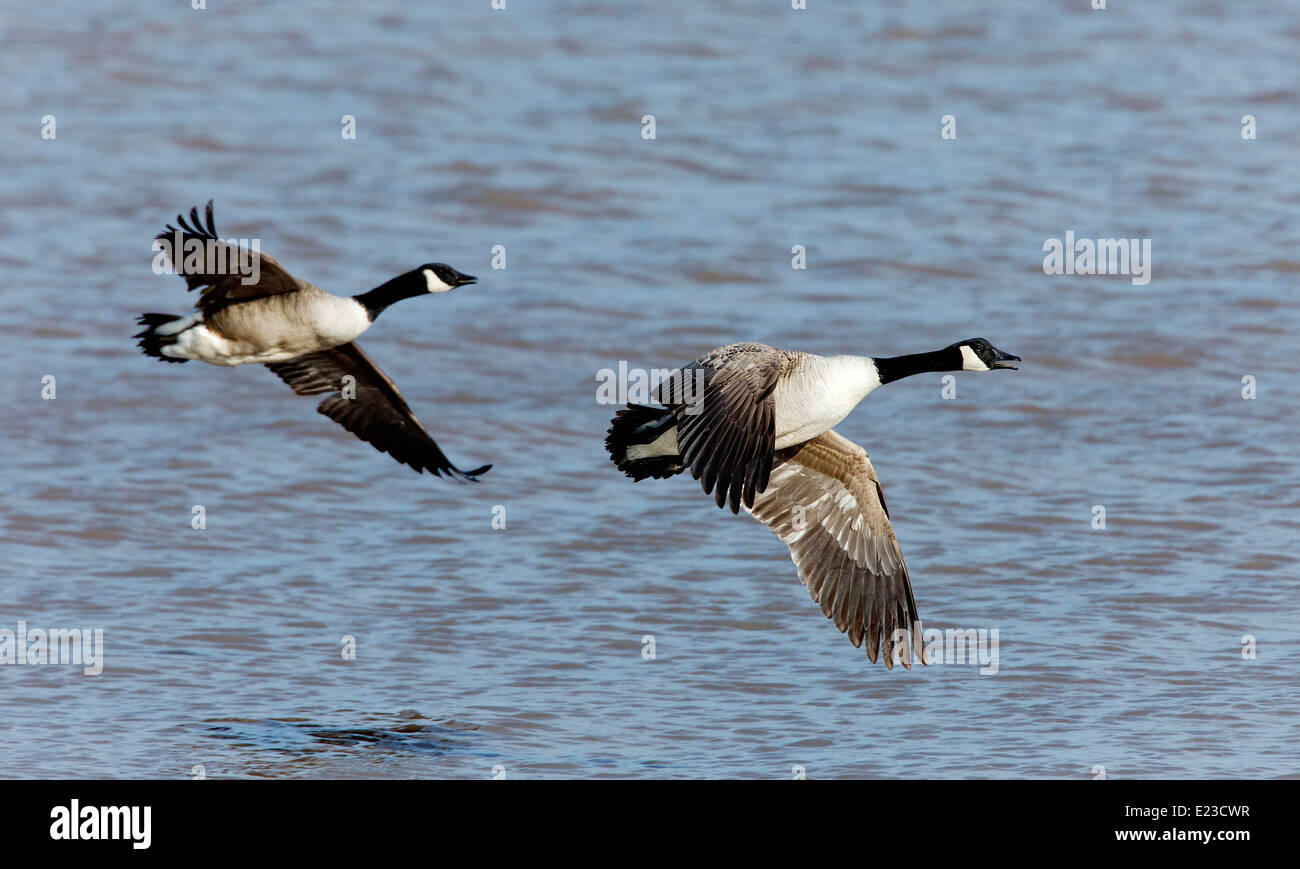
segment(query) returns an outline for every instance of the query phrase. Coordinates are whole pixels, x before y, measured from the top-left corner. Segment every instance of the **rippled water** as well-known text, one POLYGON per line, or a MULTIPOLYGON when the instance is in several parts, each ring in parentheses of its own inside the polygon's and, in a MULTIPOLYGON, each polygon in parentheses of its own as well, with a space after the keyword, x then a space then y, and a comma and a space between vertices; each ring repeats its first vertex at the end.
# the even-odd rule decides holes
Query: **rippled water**
POLYGON ((0 14, 0 257, 4 278, 0 627, 102 628, 106 663, 97 677, 72 666, 1 666, 0 774, 46 776, 370 777, 733 776, 991 776, 1267 776, 1299 774, 1296 366, 1300 112, 1295 55, 1300 13, 1284 4, 1142 3, 1092 13, 1087 3, 837 4, 515 2, 499 13, 482 3, 300 3, 275 13, 254 4, 7 4, 0 14), (632 484, 607 463, 601 440, 611 409, 595 402, 595 372, 618 363, 663 368, 740 338, 816 352, 888 355, 929 349, 979 334, 1026 359, 1020 372, 957 378, 957 398, 944 401, 938 374, 879 391, 837 429, 868 447, 886 489, 926 627, 999 630, 998 674, 965 663, 887 671, 850 646, 809 602, 781 543, 758 523, 717 510, 689 478, 632 484), (482 277, 479 286, 401 305, 363 339, 455 462, 496 464, 477 487, 416 476, 335 428, 261 367, 164 366, 140 356, 129 338, 137 312, 187 306, 180 281, 151 274, 149 240, 167 219, 212 196, 222 232, 255 238, 295 273, 336 292, 360 292, 422 261, 443 260, 482 277), (1042 243, 1065 235, 1152 239, 1153 281, 1044 275, 1042 243), (808 269, 789 268, 793 245, 807 246, 808 269), (1242 115, 1256 116, 1258 139, 1242 140, 1242 115), (956 116, 957 139, 939 137, 944 114, 956 116), (342 636, 356 637, 358 659, 342 660, 342 636), (507 270, 489 267, 496 244, 507 247, 507 270), (355 142, 339 135, 346 114, 358 119, 355 142), (191 529, 192 506, 205 506, 207 529, 191 529), (55 115, 57 139, 40 138, 44 115, 55 115), (41 400, 44 376, 55 375, 57 399, 41 400), (656 139, 641 138, 644 114, 656 116, 656 139))

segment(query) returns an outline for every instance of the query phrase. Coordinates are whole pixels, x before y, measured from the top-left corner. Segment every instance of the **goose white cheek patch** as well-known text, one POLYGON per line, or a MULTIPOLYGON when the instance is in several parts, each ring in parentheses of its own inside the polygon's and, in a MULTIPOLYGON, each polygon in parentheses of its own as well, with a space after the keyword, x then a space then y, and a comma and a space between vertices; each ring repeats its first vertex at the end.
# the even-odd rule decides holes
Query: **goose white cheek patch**
POLYGON ((962 370, 971 371, 987 371, 991 370, 968 345, 961 345, 961 350, 963 361, 963 365, 962 370))
POLYGON ((442 293, 455 288, 444 282, 430 269, 424 269, 423 273, 426 279, 427 292, 432 293, 442 293))

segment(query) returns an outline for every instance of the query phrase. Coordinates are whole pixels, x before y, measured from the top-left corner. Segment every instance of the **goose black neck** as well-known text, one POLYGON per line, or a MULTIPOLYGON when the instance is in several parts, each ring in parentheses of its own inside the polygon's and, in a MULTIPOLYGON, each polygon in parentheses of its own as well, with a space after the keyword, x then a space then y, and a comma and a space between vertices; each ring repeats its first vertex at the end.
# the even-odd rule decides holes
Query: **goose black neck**
POLYGON ((873 358, 882 385, 920 373, 959 370, 962 366, 961 352, 953 348, 945 348, 936 351, 885 358, 873 358))
POLYGON ((368 292, 352 297, 359 303, 363 305, 372 321, 389 306, 401 300, 424 294, 427 290, 425 281, 414 280, 409 273, 397 277, 368 292))

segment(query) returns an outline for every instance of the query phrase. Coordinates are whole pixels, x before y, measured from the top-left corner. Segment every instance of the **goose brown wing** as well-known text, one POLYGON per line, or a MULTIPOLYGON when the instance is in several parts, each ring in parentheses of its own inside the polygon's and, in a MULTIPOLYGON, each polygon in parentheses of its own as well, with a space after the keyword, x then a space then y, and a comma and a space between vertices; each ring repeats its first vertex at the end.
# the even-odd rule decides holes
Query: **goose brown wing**
POLYGON ((786 360, 785 354, 766 345, 748 344, 725 347, 676 372, 660 386, 659 399, 676 414, 678 452, 694 478, 701 481, 705 493, 714 493, 718 507, 728 504, 735 514, 742 504, 748 508, 767 484, 772 465, 775 440, 774 391, 786 360))
POLYGON ((196 306, 207 318, 230 304, 301 290, 308 285, 295 279, 273 258, 258 251, 228 243, 218 237, 213 218, 213 205, 210 199, 201 219, 197 207, 192 209, 188 221, 184 215, 177 215, 177 225, 168 224, 156 237, 157 247, 185 281, 188 289, 202 288, 196 306), (197 254, 191 242, 197 242, 203 254, 197 254))
POLYGON ((750 513, 770 528, 789 548, 799 576, 814 601, 857 648, 865 641, 867 655, 873 663, 883 651, 886 666, 892 669, 896 645, 903 665, 910 668, 913 651, 926 663, 920 623, 908 573, 884 503, 883 493, 865 450, 832 430, 800 445, 778 452, 767 488, 757 496, 750 513))
POLYGON ((446 475, 464 480, 473 480, 490 469, 490 464, 466 472, 452 465, 401 396, 391 379, 353 342, 305 355, 283 362, 271 363, 266 366, 301 395, 330 394, 318 405, 318 411, 337 422, 359 438, 419 472, 428 470, 436 475, 446 475), (349 375, 354 381, 344 381, 349 375))

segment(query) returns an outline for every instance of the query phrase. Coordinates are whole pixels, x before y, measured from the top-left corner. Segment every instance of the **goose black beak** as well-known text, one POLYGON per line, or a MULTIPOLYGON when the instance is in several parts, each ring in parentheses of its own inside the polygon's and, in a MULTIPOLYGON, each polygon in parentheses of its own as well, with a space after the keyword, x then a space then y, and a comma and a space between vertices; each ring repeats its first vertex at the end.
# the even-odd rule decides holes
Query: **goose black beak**
POLYGON ((462 286, 476 284, 478 279, 474 276, 462 274, 457 279, 455 285, 456 287, 462 286))
POLYGON ((995 350, 995 355, 990 365, 991 369, 1007 369, 1018 370, 1017 366, 1006 364, 1012 361, 1018 362, 1021 361, 1021 357, 998 350, 995 350))

